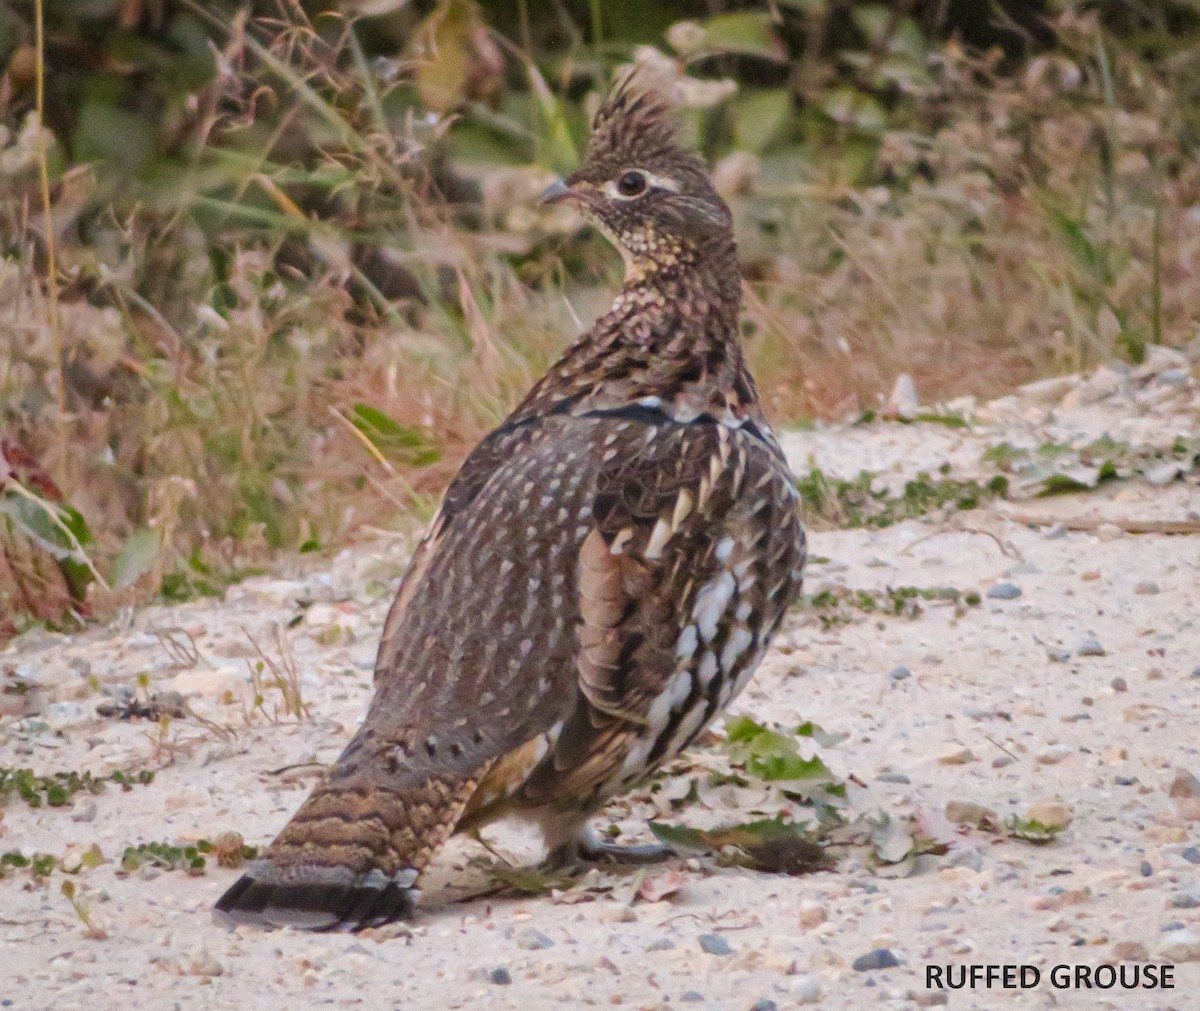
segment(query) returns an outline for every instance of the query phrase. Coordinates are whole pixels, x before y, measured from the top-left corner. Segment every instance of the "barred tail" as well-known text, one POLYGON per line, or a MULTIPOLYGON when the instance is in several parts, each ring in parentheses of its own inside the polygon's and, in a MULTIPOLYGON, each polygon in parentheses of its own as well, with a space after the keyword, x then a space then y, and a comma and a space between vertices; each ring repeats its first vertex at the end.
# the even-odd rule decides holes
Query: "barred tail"
POLYGON ((214 916, 222 924, 319 930, 355 930, 413 916, 417 878, 452 831, 475 785, 475 779, 435 778, 400 790, 366 782, 363 775, 339 776, 336 766, 330 777, 320 783, 275 840, 216 904, 214 916))

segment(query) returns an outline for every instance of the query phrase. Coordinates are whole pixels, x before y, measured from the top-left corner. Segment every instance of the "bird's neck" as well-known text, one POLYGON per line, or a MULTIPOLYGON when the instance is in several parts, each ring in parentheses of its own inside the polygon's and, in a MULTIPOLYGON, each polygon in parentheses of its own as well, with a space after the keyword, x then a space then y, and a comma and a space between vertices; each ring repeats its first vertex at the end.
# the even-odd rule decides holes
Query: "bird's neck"
POLYGON ((729 237, 694 250, 683 246, 671 256, 627 264, 626 284, 610 310, 575 342, 526 399, 517 414, 568 409, 575 414, 650 405, 683 422, 703 415, 725 420, 761 419, 761 408, 738 338, 740 279, 733 240, 729 237))

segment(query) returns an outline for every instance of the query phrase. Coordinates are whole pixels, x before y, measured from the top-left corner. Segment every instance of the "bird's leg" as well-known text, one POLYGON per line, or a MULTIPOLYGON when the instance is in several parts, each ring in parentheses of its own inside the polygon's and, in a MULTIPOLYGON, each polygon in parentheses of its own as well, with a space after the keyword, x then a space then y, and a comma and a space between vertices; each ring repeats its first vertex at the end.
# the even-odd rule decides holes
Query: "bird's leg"
POLYGON ((602 841, 592 827, 586 823, 575 835, 550 849, 540 868, 547 871, 582 870, 593 864, 648 865, 664 861, 677 854, 669 847, 660 843, 633 845, 623 845, 602 841))

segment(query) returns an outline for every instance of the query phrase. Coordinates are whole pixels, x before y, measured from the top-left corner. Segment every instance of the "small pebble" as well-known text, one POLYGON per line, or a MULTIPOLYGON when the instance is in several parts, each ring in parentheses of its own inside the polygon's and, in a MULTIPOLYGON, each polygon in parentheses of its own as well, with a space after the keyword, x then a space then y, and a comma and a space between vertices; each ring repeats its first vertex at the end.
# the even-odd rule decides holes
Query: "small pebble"
POLYGON ((527 928, 518 935, 517 942, 519 947, 524 950, 541 950, 554 947, 555 942, 545 934, 533 928, 527 928))
POLYGON ((1060 523, 1056 523, 1044 529, 1043 536, 1047 539, 1060 539, 1066 536, 1068 532, 1064 524, 1060 523))
POLYGON ((1115 943, 1112 949, 1112 957, 1114 961, 1123 962, 1136 962, 1145 961, 1148 957, 1147 947, 1143 942, 1135 940, 1127 940, 1115 943))
POLYGON ((87 800, 76 804, 72 810, 71 815, 72 821, 83 823, 91 822, 95 817, 97 813, 97 805, 95 801, 91 800, 87 800))
POLYGON ((1062 830, 1068 827, 1073 819, 1073 810, 1071 806, 1060 801, 1052 800, 1044 800, 1035 803, 1028 808, 1024 816, 1026 821, 1036 821, 1052 829, 1062 830))
POLYGON ((1077 651, 1078 656, 1106 656, 1106 651, 1099 641, 1094 639, 1086 639, 1079 647, 1077 651))
POLYGON ((1125 692, 1128 690, 1127 681, 1122 677, 1118 676, 1113 678, 1110 684, 1111 688, 1116 692, 1125 692))
POLYGON ((1138 595, 1154 595, 1160 593, 1160 588, 1157 582, 1150 580, 1138 582, 1135 586, 1134 593, 1138 595))
POLYGON ((956 867, 964 867, 976 872, 981 872, 983 863, 981 854, 976 848, 955 850, 949 861, 950 865, 956 867))
POLYGON ((828 914, 826 908, 819 903, 811 900, 807 900, 800 903, 797 912, 798 923, 801 929, 807 930, 815 928, 826 921, 828 914))
POLYGON ((1142 877, 1150 877, 1153 873, 1152 865, 1147 861, 1142 861, 1140 865, 1140 872, 1142 877))
POLYGON ((707 953, 719 956, 724 956, 732 954, 733 950, 728 941, 720 935, 708 934, 699 935, 698 941, 701 949, 707 953))
POLYGON ((661 951, 674 949, 676 945, 672 939, 663 937, 652 941, 646 946, 645 951, 650 952, 661 951))
POLYGON ((680 1002, 697 1003, 703 1002, 705 999, 704 995, 694 990, 689 990, 682 994, 680 998, 680 1002))
POLYGON ((890 671, 889 678, 894 682, 905 680, 911 677, 911 671, 906 667, 902 666, 898 666, 890 671))
POLYGON ((1172 798, 1200 798, 1200 780, 1188 770, 1183 768, 1177 768, 1175 776, 1168 790, 1168 796, 1172 798))
POLYGON ((1113 777, 1115 785, 1124 786, 1132 786, 1138 783, 1137 777, 1126 776, 1122 775, 1117 775, 1113 777))
POLYGON ((492 983, 498 985, 510 985, 513 981, 509 972, 506 968, 500 967, 491 971, 489 978, 492 983))
POLYGON ((1177 893, 1172 897, 1171 904, 1174 908, 1181 909, 1193 909, 1200 908, 1200 893, 1177 893))
POLYGON ((1020 597, 1023 591, 1016 585, 1010 582, 1002 582, 993 585, 987 589, 986 596, 991 599, 1005 600, 1014 599, 1020 597))
POLYGON ((1190 846, 1182 851, 1181 855, 1184 860, 1192 864, 1200 864, 1200 846, 1190 846))
POLYGON ((764 998, 759 1000, 751 1007, 750 1011, 778 1011, 778 1006, 776 1002, 772 1000, 764 998))
POLYGON ((1075 753, 1073 748, 1065 745, 1056 745, 1047 748, 1036 756, 1036 761, 1040 764, 1050 765, 1060 763, 1070 757, 1075 753))
POLYGON ((1049 648, 1047 651, 1047 657, 1051 662, 1064 663, 1070 660, 1071 656, 1070 651, 1060 648, 1049 648))
POLYGON ((882 782, 900 784, 911 784, 911 778, 905 774, 896 772, 881 772, 876 777, 877 781, 882 782))
POLYGON ((899 966, 900 962, 891 950, 884 948, 878 948, 856 958, 852 964, 853 970, 861 972, 885 969, 899 966))
POLYGON ((817 1003, 821 997, 821 989, 817 980, 810 976, 800 976, 791 983, 790 990, 792 996, 799 1004, 804 1005, 817 1003))

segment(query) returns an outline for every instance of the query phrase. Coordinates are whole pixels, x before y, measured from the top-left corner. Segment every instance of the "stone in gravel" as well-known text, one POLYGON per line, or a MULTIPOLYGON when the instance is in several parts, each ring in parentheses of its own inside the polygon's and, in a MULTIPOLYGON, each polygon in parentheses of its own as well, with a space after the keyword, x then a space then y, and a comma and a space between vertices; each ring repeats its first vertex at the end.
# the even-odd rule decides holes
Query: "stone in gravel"
POLYGON ((1064 663, 1070 660, 1071 656, 1070 651, 1060 648, 1047 648, 1047 657, 1051 662, 1064 663))
POLYGON ((949 864, 954 867, 962 867, 978 873, 982 871, 982 856, 978 849, 972 848, 957 849, 956 848, 950 858, 949 864))
POLYGON ((705 999, 704 995, 694 990, 690 990, 682 994, 680 998, 680 1002, 697 1003, 703 1002, 705 999))
POLYGON ((817 1003, 821 997, 821 989, 817 980, 810 976, 801 976, 792 981, 789 989, 791 995, 799 1004, 804 1005, 817 1003))
POLYGON ((1073 811, 1070 805, 1056 800, 1044 800, 1035 803, 1029 807, 1025 814, 1025 821, 1036 821, 1044 825, 1048 828, 1061 830, 1067 828, 1073 820, 1073 811))
POLYGON ((1111 950, 1113 961, 1120 961, 1136 962, 1145 961, 1148 957, 1148 948, 1143 942, 1135 940, 1128 940, 1115 943, 1111 950))
POLYGON ((1116 692, 1125 692, 1129 689, 1126 681, 1123 677, 1117 676, 1112 679, 1109 686, 1116 692))
POLYGON ((920 413, 920 405, 916 385, 912 377, 906 373, 901 373, 896 380, 883 412, 883 417, 895 419, 912 420, 920 413))
POLYGON ((955 824, 962 824, 978 827, 997 829, 1001 823, 1000 819, 996 812, 989 808, 974 802, 953 800, 946 803, 945 812, 947 820, 955 824))
POLYGON ((1124 786, 1132 786, 1138 783, 1137 777, 1134 777, 1122 775, 1113 776, 1115 785, 1124 786))
POLYGON ((492 970, 489 974, 489 979, 491 983, 498 985, 510 985, 513 981, 510 973, 506 968, 500 967, 492 970))
POLYGON ((1106 656, 1106 651, 1099 641, 1094 639, 1086 639, 1078 648, 1077 655, 1081 657, 1089 656, 1106 656))
POLYGON ((1190 846, 1182 851, 1180 855, 1186 861, 1192 864, 1200 864, 1200 846, 1190 846))
POLYGON ((95 801, 89 799, 75 804, 71 813, 71 819, 76 822, 85 823, 93 821, 97 813, 98 808, 95 801))
POLYGON ((993 585, 987 589, 986 596, 991 599, 1004 600, 1008 600, 1017 598, 1021 596, 1023 591, 1016 585, 1010 582, 1002 582, 993 585))
POLYGON ((919 992, 909 991, 908 997, 910 1001, 918 1007, 935 1007, 948 1006, 948 994, 943 991, 929 991, 919 992))
POLYGON ((1193 909, 1200 908, 1200 893, 1192 892, 1182 892, 1176 894, 1172 897, 1171 904, 1173 908, 1182 909, 1193 909))
POLYGON ((1193 930, 1186 929, 1172 931, 1163 937, 1156 952, 1157 957, 1166 961, 1177 963, 1182 962, 1195 962, 1200 961, 1200 934, 1193 930))
POLYGON ((826 921, 828 914, 826 908, 821 904, 811 900, 802 901, 797 909, 799 927, 804 930, 813 929, 826 921))
POLYGON ((555 942, 545 934, 531 927, 520 932, 517 939, 518 947, 524 950, 541 950, 554 947, 555 942))
POLYGON ((646 946, 645 951, 650 952, 661 951, 674 949, 676 947, 675 943, 672 939, 663 937, 653 940, 646 946))
POLYGON ((1176 774, 1169 788, 1168 795, 1172 798, 1200 798, 1200 780, 1188 770, 1181 768, 1176 768, 1176 774))
POLYGON ((1050 765, 1054 764, 1058 764, 1070 757, 1075 753, 1073 748, 1065 745, 1055 745, 1045 749, 1036 756, 1036 761, 1040 764, 1050 765))
POLYGON ((878 948, 856 958, 852 964, 852 969, 861 972, 885 969, 899 966, 900 962, 890 949, 878 948))
POLYGON ((1043 534, 1044 538, 1049 539, 1060 539, 1066 536, 1068 531, 1065 525, 1061 523, 1056 523, 1044 529, 1043 534))
POLYGON ((192 952, 188 966, 188 972, 193 975, 211 977, 223 975, 225 967, 205 948, 201 947, 192 952))
POLYGON ((905 774, 896 772, 881 772, 876 777, 877 781, 882 782, 906 785, 911 783, 910 777, 905 774))
POLYGON ((772 1000, 764 998, 752 1005, 750 1011, 778 1011, 778 1006, 776 1002, 772 1000))
POLYGON ((726 956, 732 954, 733 950, 728 941, 723 937, 719 935, 709 934, 703 934, 698 937, 698 942, 702 950, 710 954, 720 956, 726 956))
POLYGON ((1139 870, 1142 877, 1150 877, 1153 873, 1153 868, 1149 861, 1143 860, 1139 866, 1139 870))
POLYGON ((976 761, 978 759, 969 748, 959 748, 941 754, 938 758, 938 763, 942 765, 961 765, 976 761))
POLYGON ((889 672, 889 677, 893 683, 908 679, 912 676, 910 671, 907 667, 901 666, 897 666, 889 672))
POLYGON ((1138 595, 1154 595, 1160 593, 1160 588, 1157 582, 1150 580, 1138 582, 1135 586, 1134 593, 1138 595))

